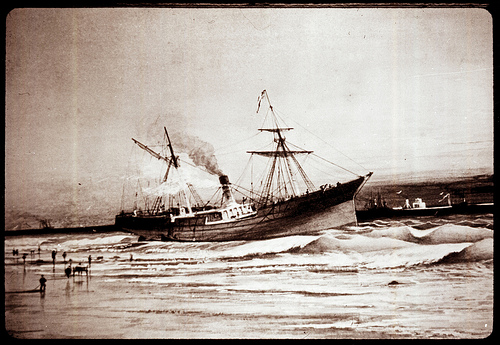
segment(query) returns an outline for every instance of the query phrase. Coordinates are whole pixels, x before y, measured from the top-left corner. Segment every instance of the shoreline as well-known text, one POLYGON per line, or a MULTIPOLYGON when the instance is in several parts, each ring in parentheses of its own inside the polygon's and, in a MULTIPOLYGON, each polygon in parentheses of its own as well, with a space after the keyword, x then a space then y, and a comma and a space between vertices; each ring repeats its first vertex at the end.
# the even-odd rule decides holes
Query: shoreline
POLYGON ((4 236, 34 235, 43 234, 71 233, 100 233, 117 231, 122 232, 126 232, 116 227, 114 224, 109 225, 90 226, 84 227, 54 228, 32 229, 6 230, 4 230, 4 236))

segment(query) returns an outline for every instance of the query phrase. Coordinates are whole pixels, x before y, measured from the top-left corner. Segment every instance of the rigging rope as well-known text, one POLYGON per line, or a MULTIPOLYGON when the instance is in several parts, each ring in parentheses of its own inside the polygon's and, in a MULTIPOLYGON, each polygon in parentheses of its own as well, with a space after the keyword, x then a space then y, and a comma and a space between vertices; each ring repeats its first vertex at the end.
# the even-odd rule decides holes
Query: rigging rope
POLYGON ((231 184, 234 190, 239 193, 247 197, 251 200, 255 202, 257 198, 253 198, 250 196, 240 191, 239 189, 241 189, 245 191, 251 195, 253 194, 257 195, 255 196, 261 199, 262 195, 254 191, 249 190, 246 188, 239 185, 233 184, 231 184))
POLYGON ((249 140, 255 137, 260 134, 262 133, 258 132, 251 136, 234 143, 229 144, 218 148, 214 149, 214 152, 218 152, 217 153, 217 156, 225 155, 236 152, 242 152, 239 150, 225 153, 221 153, 217 151, 230 147, 233 148, 237 145, 249 140))
MULTIPOLYGON (((356 176, 360 176, 360 175, 345 168, 324 158, 314 153, 311 153, 312 155, 321 159, 335 166, 352 174, 356 176)), ((297 148, 301 150, 305 150, 300 147, 289 142, 288 144, 297 148)))
POLYGON ((338 167, 339 168, 344 170, 354 175, 359 176, 361 176, 360 175, 349 170, 339 165, 317 155, 313 153, 312 154, 312 155, 325 161, 326 162, 327 162, 338 167))
MULTIPOLYGON (((356 164, 364 170, 367 171, 369 170, 367 169, 359 163, 355 161, 351 158, 342 152, 326 141, 309 130, 296 121, 295 121, 292 119, 291 119, 294 123, 298 125, 305 130, 335 150, 351 161, 356 164)), ((333 164, 355 175, 359 176, 359 174, 355 173, 352 172, 344 168, 337 165, 337 164, 333 164)))

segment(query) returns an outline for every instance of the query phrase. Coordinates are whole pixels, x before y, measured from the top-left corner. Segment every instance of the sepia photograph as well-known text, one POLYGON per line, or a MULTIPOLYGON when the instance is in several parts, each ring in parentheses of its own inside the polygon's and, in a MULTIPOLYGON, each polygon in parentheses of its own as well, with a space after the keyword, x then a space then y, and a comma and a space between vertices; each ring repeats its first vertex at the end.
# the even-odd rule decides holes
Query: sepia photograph
POLYGON ((15 8, 5 14, 5 128, 4 249, 5 333, 12 339, 486 339, 493 331, 494 130, 493 99, 493 18, 488 5, 407 5, 303 4, 177 4, 82 8, 15 8))

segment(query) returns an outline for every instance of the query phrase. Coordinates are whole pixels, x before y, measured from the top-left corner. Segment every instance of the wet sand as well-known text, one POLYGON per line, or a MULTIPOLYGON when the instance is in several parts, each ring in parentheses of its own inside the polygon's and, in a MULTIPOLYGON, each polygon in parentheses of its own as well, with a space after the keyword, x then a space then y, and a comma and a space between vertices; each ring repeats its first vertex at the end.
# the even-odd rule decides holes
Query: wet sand
MULTIPOLYGON (((258 298, 259 306, 254 308, 257 291, 225 291, 227 297, 217 298, 218 291, 213 290, 206 282, 184 284, 180 286, 149 283, 139 283, 132 277, 117 275, 115 279, 110 275, 103 276, 107 264, 93 264, 89 274, 67 278, 63 272, 63 263, 57 263, 53 273, 51 264, 37 265, 10 265, 6 266, 5 326, 8 332, 13 338, 30 339, 60 338, 73 339, 111 338, 115 339, 182 338, 310 338, 384 339, 428 337, 425 333, 398 326, 387 327, 385 319, 396 310, 373 310, 372 320, 364 319, 367 323, 380 322, 380 331, 359 327, 360 315, 356 310, 373 308, 364 299, 373 300, 374 294, 360 295, 355 305, 347 292, 345 302, 335 308, 321 310, 313 303, 308 307, 308 296, 294 297, 296 305, 290 304, 290 295, 286 293, 262 293, 258 298), (41 273, 48 279, 46 293, 9 293, 9 291, 30 290, 37 286, 41 273), (303 306, 301 310, 290 310, 298 305, 303 306), (282 316, 276 308, 282 308, 282 316)), ((112 265, 139 271, 146 265, 117 259, 112 265)), ((381 296, 382 301, 398 294, 398 287, 384 287, 389 295, 381 296)), ((434 333, 432 337, 443 338, 457 338, 456 332, 434 333)), ((334 277, 340 284, 357 277, 355 274, 334 277)), ((390 275, 376 278, 390 282, 390 275)), ((325 296, 325 299, 336 298, 342 300, 342 296, 325 296)), ((421 329, 426 320, 420 320, 417 328, 421 329)), ((480 337, 488 336, 489 324, 485 331, 480 337)), ((476 323, 482 320, 468 320, 476 323)), ((444 320, 449 318, 443 313, 444 320)))
MULTIPOLYGON (((219 304, 220 313, 209 313, 199 312, 195 296, 177 294, 175 302, 171 299, 171 294, 159 287, 127 284, 127 278, 118 277, 115 284, 106 283, 90 268, 90 274, 66 278, 63 272, 63 264, 57 264, 53 273, 51 268, 47 274, 47 267, 38 267, 34 265, 27 265, 25 270, 22 265, 6 267, 6 300, 5 323, 8 333, 15 338, 28 339, 73 338, 109 338, 120 339, 143 338, 312 338, 332 337, 331 330, 326 334, 320 329, 294 329, 295 318, 291 318, 289 327, 282 327, 285 320, 269 315, 252 313, 252 305, 242 300, 242 311, 235 314, 225 313, 229 306, 219 304), (31 290, 37 286, 41 273, 48 279, 45 293, 9 293, 9 291, 31 290)), ((377 332, 340 329, 336 333, 337 338, 377 338, 385 336, 377 332)), ((314 322, 315 318, 304 315, 301 322, 314 322)), ((317 322, 324 317, 318 317, 317 322)))

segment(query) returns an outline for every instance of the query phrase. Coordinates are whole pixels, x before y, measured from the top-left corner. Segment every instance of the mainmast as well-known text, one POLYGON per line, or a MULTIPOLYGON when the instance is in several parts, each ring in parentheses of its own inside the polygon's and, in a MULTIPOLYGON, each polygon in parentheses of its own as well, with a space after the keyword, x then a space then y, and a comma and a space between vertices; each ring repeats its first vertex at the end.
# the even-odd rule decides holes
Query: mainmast
POLYGON ((259 98, 258 112, 260 108, 260 104, 265 95, 271 112, 273 128, 260 128, 259 131, 264 131, 273 133, 276 146, 274 150, 266 151, 247 151, 247 153, 255 154, 268 157, 273 159, 270 169, 265 179, 263 186, 261 203, 266 204, 269 200, 273 201, 273 182, 276 182, 276 193, 285 197, 296 196, 300 194, 296 179, 292 167, 292 161, 305 183, 308 190, 314 190, 315 188, 296 158, 295 154, 309 154, 314 151, 300 150, 290 150, 286 142, 283 132, 294 129, 290 127, 280 127, 277 117, 271 104, 266 89, 261 94, 259 98))

